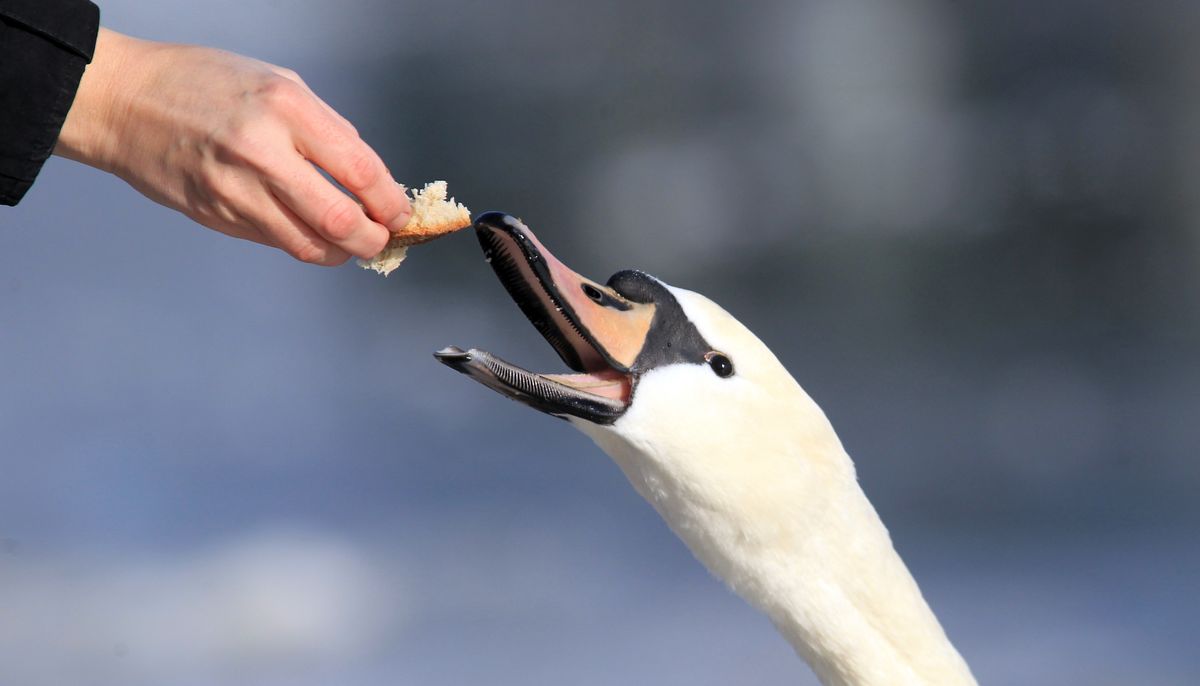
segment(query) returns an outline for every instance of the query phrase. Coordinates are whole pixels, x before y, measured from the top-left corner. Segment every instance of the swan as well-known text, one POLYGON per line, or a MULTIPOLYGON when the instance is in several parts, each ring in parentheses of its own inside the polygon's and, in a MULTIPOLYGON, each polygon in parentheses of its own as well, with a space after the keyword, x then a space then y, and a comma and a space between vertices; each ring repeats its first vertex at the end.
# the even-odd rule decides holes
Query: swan
POLYGON ((597 443, 705 566, 769 619, 826 686, 975 685, 971 671, 949 640, 893 546, 887 531, 857 482, 854 466, 822 410, 755 335, 711 300, 635 270, 618 271, 605 285, 578 275, 553 256, 521 221, 505 213, 487 212, 472 222, 486 259, 524 314, 575 374, 537 374, 481 350, 447 347, 434 354, 441 362, 512 399, 570 422, 597 443))

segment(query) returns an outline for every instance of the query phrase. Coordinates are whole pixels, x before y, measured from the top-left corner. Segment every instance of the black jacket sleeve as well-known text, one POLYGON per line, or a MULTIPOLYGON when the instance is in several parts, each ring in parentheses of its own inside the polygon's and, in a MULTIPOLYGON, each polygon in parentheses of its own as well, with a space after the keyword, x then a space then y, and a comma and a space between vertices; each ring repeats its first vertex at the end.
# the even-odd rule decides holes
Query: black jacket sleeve
POLYGON ((86 66, 91 60, 99 27, 99 8, 87 0, 0 0, 0 204, 15 205, 27 191, 54 147, 86 66))

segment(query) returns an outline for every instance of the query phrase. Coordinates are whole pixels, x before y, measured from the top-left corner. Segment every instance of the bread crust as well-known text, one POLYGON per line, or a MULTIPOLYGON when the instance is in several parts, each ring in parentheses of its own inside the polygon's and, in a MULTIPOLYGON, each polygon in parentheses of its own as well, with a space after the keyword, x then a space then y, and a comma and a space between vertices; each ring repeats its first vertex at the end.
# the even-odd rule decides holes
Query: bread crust
POLYGON ((411 194, 412 216, 402 231, 393 235, 392 241, 397 245, 406 247, 430 241, 452 232, 465 228, 471 224, 470 212, 466 207, 448 196, 446 181, 435 181, 425 185, 422 189, 411 194))

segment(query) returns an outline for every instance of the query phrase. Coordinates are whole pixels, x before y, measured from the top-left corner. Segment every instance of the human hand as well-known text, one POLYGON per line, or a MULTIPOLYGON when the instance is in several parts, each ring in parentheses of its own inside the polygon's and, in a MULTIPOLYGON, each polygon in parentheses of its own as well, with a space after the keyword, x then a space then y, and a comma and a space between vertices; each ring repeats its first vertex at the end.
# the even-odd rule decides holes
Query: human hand
POLYGON ((55 153, 116 174, 148 197, 218 231, 282 249, 301 261, 325 265, 341 264, 352 255, 369 258, 382 251, 390 232, 403 228, 412 212, 407 197, 374 151, 361 140, 351 124, 318 98, 293 71, 216 49, 141 41, 101 28, 92 64, 88 67, 60 135, 55 153), (361 206, 322 176, 314 163, 359 199, 361 206))

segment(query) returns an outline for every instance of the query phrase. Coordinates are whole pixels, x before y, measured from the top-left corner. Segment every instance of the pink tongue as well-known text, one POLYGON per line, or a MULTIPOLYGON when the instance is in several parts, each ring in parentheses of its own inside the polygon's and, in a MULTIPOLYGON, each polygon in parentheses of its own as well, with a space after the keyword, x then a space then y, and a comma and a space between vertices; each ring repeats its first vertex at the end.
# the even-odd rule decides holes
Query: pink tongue
POLYGON ((624 402, 628 402, 630 395, 630 384, 626 375, 611 369, 606 369, 594 373, 584 374, 542 374, 544 378, 563 384, 594 395, 624 402))

